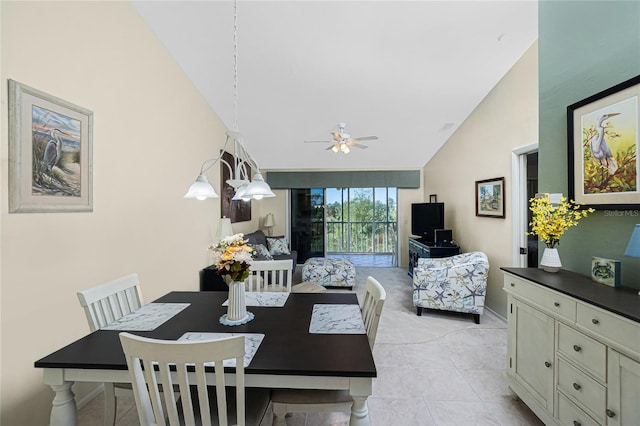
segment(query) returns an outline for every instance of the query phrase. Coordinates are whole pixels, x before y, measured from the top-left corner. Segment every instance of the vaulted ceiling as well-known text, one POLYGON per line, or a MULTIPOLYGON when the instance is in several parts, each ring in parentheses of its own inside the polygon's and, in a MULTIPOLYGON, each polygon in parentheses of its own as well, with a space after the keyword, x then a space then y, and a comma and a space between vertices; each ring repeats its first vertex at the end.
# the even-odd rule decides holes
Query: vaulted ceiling
MULTIPOLYGON (((240 1, 237 6, 238 82, 237 128, 242 134, 247 149, 263 169, 386 169, 423 167, 535 40, 537 36, 537 1, 240 1), (304 143, 305 140, 329 140, 341 121, 346 123, 346 132, 354 136, 376 135, 380 139, 366 142, 368 149, 354 149, 347 155, 326 150, 331 144, 304 143)), ((232 0, 219 1, 137 1, 132 3, 145 21, 228 128, 234 128, 234 10, 232 0)))

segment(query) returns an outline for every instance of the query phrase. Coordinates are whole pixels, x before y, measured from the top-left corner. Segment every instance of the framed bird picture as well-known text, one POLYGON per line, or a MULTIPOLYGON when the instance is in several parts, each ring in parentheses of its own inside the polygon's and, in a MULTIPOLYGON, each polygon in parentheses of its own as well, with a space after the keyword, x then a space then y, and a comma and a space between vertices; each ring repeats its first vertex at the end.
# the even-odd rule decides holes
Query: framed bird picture
POLYGON ((639 166, 638 159, 640 111, 639 105, 640 93, 640 75, 567 107, 569 198, 580 204, 597 209, 631 209, 640 204, 640 183, 638 170, 639 166))
POLYGON ((9 79, 9 213, 57 212, 84 212, 93 210, 92 195, 92 148, 93 112, 15 81, 9 79))

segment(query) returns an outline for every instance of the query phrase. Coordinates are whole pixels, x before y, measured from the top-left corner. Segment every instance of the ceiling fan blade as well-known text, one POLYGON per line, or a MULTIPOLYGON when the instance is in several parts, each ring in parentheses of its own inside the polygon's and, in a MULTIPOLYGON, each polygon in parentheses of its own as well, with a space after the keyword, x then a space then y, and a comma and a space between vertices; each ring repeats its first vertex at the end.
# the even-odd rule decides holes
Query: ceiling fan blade
POLYGON ((350 142, 346 144, 352 147, 356 147, 361 149, 365 149, 369 147, 366 145, 359 144, 354 142, 350 142))
POLYGON ((356 141, 369 140, 375 140, 380 139, 376 136, 365 136, 363 137, 354 137, 350 139, 356 141))
POLYGON ((335 141, 340 142, 344 140, 343 136, 340 133, 336 132, 332 132, 331 134, 333 137, 335 141))
POLYGON ((332 144, 327 148, 325 149, 328 150, 334 150, 335 153, 335 149, 334 148, 339 145, 335 144, 332 144))

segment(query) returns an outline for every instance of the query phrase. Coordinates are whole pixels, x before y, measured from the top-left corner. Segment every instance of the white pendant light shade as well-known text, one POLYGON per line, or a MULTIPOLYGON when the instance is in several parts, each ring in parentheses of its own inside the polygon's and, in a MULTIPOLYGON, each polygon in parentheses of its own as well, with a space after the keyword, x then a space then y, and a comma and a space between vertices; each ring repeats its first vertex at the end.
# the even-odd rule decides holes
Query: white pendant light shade
POLYGON ((187 193, 183 198, 195 198, 199 200, 204 200, 208 198, 219 198, 218 194, 217 194, 204 175, 200 174, 197 178, 195 182, 191 185, 187 193))
POLYGON ((232 197, 232 201, 250 201, 251 197, 245 196, 245 192, 247 188, 248 184, 248 183, 241 185, 236 191, 233 198, 232 197))
POLYGON ((244 196, 259 200, 263 198, 275 197, 275 194, 271 190, 269 186, 264 180, 261 173, 257 172, 254 176, 252 181, 247 187, 244 193, 244 196))

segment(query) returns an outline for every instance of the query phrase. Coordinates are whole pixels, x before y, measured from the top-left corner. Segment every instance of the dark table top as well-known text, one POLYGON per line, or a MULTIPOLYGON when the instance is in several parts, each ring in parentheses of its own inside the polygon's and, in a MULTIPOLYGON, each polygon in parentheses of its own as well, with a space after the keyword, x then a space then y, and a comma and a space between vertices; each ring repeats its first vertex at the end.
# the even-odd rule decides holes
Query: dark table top
MULTIPOLYGON (((250 364, 245 370, 246 374, 301 375, 357 377, 376 377, 376 369, 366 334, 310 334, 308 330, 314 304, 358 304, 356 293, 291 293, 284 307, 246 307, 256 317, 249 323, 237 326, 226 326, 219 323, 219 317, 227 311, 221 304, 228 298, 226 292, 171 292, 154 302, 191 303, 188 307, 153 331, 131 333, 143 336, 160 339, 175 340, 187 332, 213 332, 264 333, 265 337, 250 364)), ((118 336, 120 331, 98 330, 35 362, 35 368, 65 368, 126 370, 127 366, 118 336)))
POLYGON ((588 277, 571 271, 561 270, 556 273, 549 273, 537 268, 523 268, 501 267, 502 270, 554 290, 620 315, 636 322, 640 322, 640 299, 639 290, 626 287, 610 287, 593 281, 588 277))

